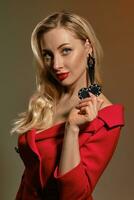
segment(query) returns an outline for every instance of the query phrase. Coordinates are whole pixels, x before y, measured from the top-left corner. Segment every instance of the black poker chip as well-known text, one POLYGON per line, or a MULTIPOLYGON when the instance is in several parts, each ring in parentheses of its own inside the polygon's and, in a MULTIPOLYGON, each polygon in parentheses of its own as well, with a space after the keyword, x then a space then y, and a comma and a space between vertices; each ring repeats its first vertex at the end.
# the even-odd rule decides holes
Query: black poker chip
POLYGON ((87 88, 81 88, 78 93, 79 98, 82 99, 89 97, 90 97, 90 96, 89 92, 95 95, 95 96, 99 96, 100 95, 102 91, 101 87, 97 84, 91 84, 93 85, 89 85, 91 86, 87 88))
POLYGON ((87 88, 89 89, 87 90, 96 96, 99 96, 100 95, 102 91, 101 87, 97 84, 93 84, 89 86, 91 87, 87 88))
POLYGON ((89 97, 90 97, 89 90, 88 88, 81 88, 78 93, 79 98, 82 99, 89 97))

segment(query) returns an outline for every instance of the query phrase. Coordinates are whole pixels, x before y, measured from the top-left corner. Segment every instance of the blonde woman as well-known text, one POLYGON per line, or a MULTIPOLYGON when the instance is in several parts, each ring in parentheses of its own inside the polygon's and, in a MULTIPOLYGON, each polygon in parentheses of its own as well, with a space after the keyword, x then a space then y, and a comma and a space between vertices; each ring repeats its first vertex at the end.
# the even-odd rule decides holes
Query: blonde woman
POLYGON ((12 131, 20 134, 18 138, 18 151, 24 163, 25 167, 20 186, 16 196, 16 200, 93 200, 92 194, 99 178, 110 160, 116 147, 119 137, 121 128, 124 124, 124 113, 122 104, 112 104, 101 91, 102 83, 100 76, 100 69, 102 58, 102 50, 99 42, 91 26, 86 20, 79 16, 70 12, 63 11, 54 13, 47 17, 37 24, 32 34, 31 40, 31 44, 37 68, 36 82, 37 88, 30 100, 28 110, 20 115, 20 118, 16 121, 12 131))

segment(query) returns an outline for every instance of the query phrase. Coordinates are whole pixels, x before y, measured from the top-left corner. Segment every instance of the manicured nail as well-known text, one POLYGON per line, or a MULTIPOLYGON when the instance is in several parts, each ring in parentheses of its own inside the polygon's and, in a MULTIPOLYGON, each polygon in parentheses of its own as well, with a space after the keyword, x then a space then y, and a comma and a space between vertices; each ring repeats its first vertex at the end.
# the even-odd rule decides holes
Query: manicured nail
POLYGON ((90 92, 89 92, 90 96, 95 96, 90 92))

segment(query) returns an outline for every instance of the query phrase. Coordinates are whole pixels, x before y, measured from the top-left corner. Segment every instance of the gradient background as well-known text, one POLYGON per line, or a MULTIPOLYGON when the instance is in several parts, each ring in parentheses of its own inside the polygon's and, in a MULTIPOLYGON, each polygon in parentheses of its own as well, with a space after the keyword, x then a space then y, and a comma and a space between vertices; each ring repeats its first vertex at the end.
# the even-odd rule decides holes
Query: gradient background
POLYGON ((134 194, 134 135, 132 135, 133 125, 133 104, 134 96, 133 92, 134 68, 133 58, 134 40, 134 0, 87 0, 83 1, 63 0, 56 1, 48 0, 40 0, 36 1, 32 0, 25 0, 21 1, 15 0, 10 1, 5 0, 1 0, 0 4, 1 34, 0 41, 1 49, 0 47, 1 53, 0 79, 1 83, 0 114, 1 119, 0 130, 1 135, 0 144, 0 200, 13 200, 18 189, 23 169, 23 165, 18 154, 14 150, 17 140, 16 136, 10 136, 9 132, 11 128, 11 123, 14 118, 16 118, 17 114, 27 109, 27 104, 30 97, 35 89, 35 70, 33 64, 33 60, 30 42, 31 33, 36 24, 47 15, 54 11, 65 9, 71 10, 87 18, 91 23, 102 45, 104 51, 103 76, 104 82, 103 93, 114 103, 122 103, 125 107, 125 119, 126 125, 122 130, 122 131, 119 143, 113 158, 98 183, 94 192, 95 200, 134 200, 134 194))

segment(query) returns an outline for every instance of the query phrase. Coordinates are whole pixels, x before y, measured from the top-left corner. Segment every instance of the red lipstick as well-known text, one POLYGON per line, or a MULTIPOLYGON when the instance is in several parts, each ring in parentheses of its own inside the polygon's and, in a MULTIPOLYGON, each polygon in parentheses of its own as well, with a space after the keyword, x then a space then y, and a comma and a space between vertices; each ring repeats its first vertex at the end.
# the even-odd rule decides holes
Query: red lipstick
POLYGON ((69 74, 69 72, 65 73, 56 74, 56 75, 60 81, 61 81, 67 78, 69 74))

